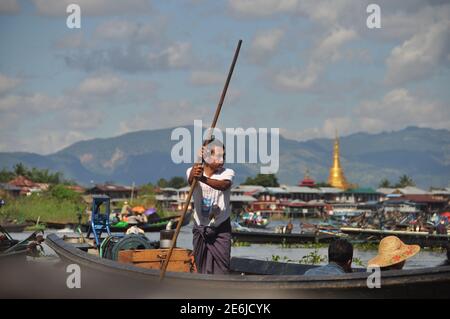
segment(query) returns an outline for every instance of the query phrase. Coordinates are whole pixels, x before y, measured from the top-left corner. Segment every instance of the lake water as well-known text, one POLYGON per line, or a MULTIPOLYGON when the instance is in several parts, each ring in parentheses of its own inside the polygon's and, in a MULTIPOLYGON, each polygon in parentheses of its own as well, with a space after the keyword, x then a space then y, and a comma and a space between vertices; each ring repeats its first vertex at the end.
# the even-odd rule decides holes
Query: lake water
MULTIPOLYGON (((236 247, 232 247, 231 255, 234 257, 241 257, 252 258, 262 260, 272 260, 272 256, 279 256, 281 261, 285 259, 296 261, 300 260, 304 256, 316 250, 313 248, 285 248, 281 245, 265 244, 251 244, 250 246, 236 247)), ((426 250, 422 249, 417 255, 407 261, 405 265, 405 269, 429 267, 437 266, 446 260, 446 256, 445 252, 426 250)), ((177 247, 192 249, 192 221, 191 224, 181 228, 177 243, 177 247)), ((355 248, 354 257, 358 258, 366 266, 367 262, 376 255, 377 250, 363 250, 355 248)), ((22 233, 11 233, 12 237, 16 239, 25 239, 31 232, 24 232, 22 233)), ((272 221, 267 231, 272 231, 276 226, 286 224, 286 221, 272 221)), ((151 240, 159 240, 159 233, 147 233, 146 236, 151 240)), ((294 227, 293 232, 299 232, 299 220, 293 220, 294 227)), ((327 256, 327 247, 322 248, 318 248, 318 254, 327 256)), ((49 247, 45 246, 45 254, 50 255, 54 255, 54 253, 49 247)), ((46 230, 44 234, 55 233, 60 233, 55 230, 46 230)), ((60 234, 72 235, 76 235, 70 232, 60 234)), ((307 220, 301 220, 304 222, 310 222, 307 220)))

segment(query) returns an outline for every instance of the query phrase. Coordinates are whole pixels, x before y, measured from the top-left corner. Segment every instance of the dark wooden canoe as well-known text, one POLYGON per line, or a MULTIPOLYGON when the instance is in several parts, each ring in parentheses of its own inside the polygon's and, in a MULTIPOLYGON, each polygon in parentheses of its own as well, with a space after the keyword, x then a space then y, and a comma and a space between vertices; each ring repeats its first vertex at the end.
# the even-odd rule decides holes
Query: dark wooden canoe
POLYGON ((317 235, 314 233, 302 233, 304 234, 296 233, 284 234, 269 232, 245 231, 232 231, 232 237, 234 241, 253 243, 270 244, 279 244, 283 243, 292 244, 315 243, 326 243, 338 237, 330 234, 324 234, 318 233, 317 235))
POLYGON ((13 233, 16 232, 23 232, 25 228, 32 225, 31 223, 24 223, 20 224, 6 224, 0 225, 9 232, 13 233))
MULTIPOLYGON (((132 265, 100 258, 95 255, 87 253, 66 242, 55 234, 47 235, 46 242, 60 257, 67 264, 77 264, 81 269, 84 280, 80 289, 67 289, 66 284, 67 273, 61 269, 61 281, 56 279, 59 273, 53 269, 51 280, 62 289, 52 288, 67 297, 131 297, 164 298, 353 298, 447 298, 450 294, 450 266, 410 270, 399 270, 383 272, 381 279, 381 288, 367 288, 367 279, 370 273, 360 272, 335 276, 313 276, 307 277, 302 275, 310 266, 294 265, 281 263, 277 266, 270 262, 232 258, 232 269, 234 274, 226 275, 206 275, 194 273, 182 273, 168 272, 163 282, 159 281, 159 270, 139 268, 132 265)), ((46 292, 41 289, 49 289, 53 286, 49 282, 46 287, 40 287, 41 294, 46 292)))
POLYGON ((443 235, 431 234, 424 232, 399 231, 391 230, 387 230, 367 229, 359 228, 341 227, 341 232, 351 235, 357 238, 371 238, 371 240, 376 240, 378 241, 387 236, 393 235, 398 237, 404 242, 408 244, 416 244, 422 247, 442 247, 450 242, 450 235, 443 235))

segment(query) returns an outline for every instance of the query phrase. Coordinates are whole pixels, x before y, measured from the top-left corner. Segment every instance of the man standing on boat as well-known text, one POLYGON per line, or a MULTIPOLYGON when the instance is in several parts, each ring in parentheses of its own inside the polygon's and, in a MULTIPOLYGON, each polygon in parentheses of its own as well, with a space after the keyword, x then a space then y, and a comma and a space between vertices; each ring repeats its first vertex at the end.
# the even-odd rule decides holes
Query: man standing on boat
POLYGON ((232 169, 228 169, 223 167, 225 155, 225 147, 219 140, 214 140, 202 148, 199 155, 200 159, 192 167, 187 170, 187 175, 189 184, 193 183, 194 179, 199 179, 193 193, 194 207, 193 250, 195 263, 197 272, 207 274, 225 274, 229 272, 230 266, 231 244, 231 231, 230 216, 231 212, 230 199, 230 191, 235 173, 232 169), (204 163, 201 163, 202 158, 204 163))

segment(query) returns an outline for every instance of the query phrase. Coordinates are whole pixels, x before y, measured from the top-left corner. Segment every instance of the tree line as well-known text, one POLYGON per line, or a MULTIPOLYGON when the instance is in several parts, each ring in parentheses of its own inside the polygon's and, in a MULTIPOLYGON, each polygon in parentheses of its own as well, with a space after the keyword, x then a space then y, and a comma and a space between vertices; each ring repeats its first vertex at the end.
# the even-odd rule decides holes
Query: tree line
POLYGON ((410 186, 416 186, 416 185, 412 178, 405 174, 405 175, 400 176, 398 181, 396 184, 392 184, 387 178, 385 178, 380 182, 379 187, 382 188, 404 188, 410 186))
POLYGON ((52 172, 47 169, 39 169, 35 167, 30 168, 26 167, 23 163, 17 163, 11 170, 4 168, 0 170, 0 182, 4 183, 8 182, 16 177, 23 176, 32 181, 36 183, 61 184, 74 184, 74 182, 64 178, 64 174, 60 172, 52 172))

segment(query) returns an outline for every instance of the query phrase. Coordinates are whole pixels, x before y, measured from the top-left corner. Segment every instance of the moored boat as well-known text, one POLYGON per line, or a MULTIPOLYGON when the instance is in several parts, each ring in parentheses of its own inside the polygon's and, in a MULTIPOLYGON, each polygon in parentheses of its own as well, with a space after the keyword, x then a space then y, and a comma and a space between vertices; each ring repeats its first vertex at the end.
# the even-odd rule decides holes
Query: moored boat
POLYGON ((368 229, 363 228, 341 227, 340 230, 343 233, 347 234, 352 235, 359 238, 368 238, 380 240, 384 237, 393 235, 399 238, 404 242, 408 244, 417 244, 423 247, 442 247, 446 245, 450 242, 450 235, 445 235, 431 234, 427 232, 402 231, 394 230, 390 230, 368 229))
POLYGON ((255 243, 264 244, 293 244, 316 243, 326 243, 338 237, 332 234, 325 234, 321 232, 301 233, 280 233, 268 232, 246 231, 232 231, 232 236, 233 240, 241 242, 255 243))
POLYGON ((4 229, 8 231, 8 232, 15 233, 23 232, 25 228, 32 225, 33 224, 26 222, 28 223, 15 224, 11 223, 9 224, 5 224, 1 225, 3 228, 4 229))

